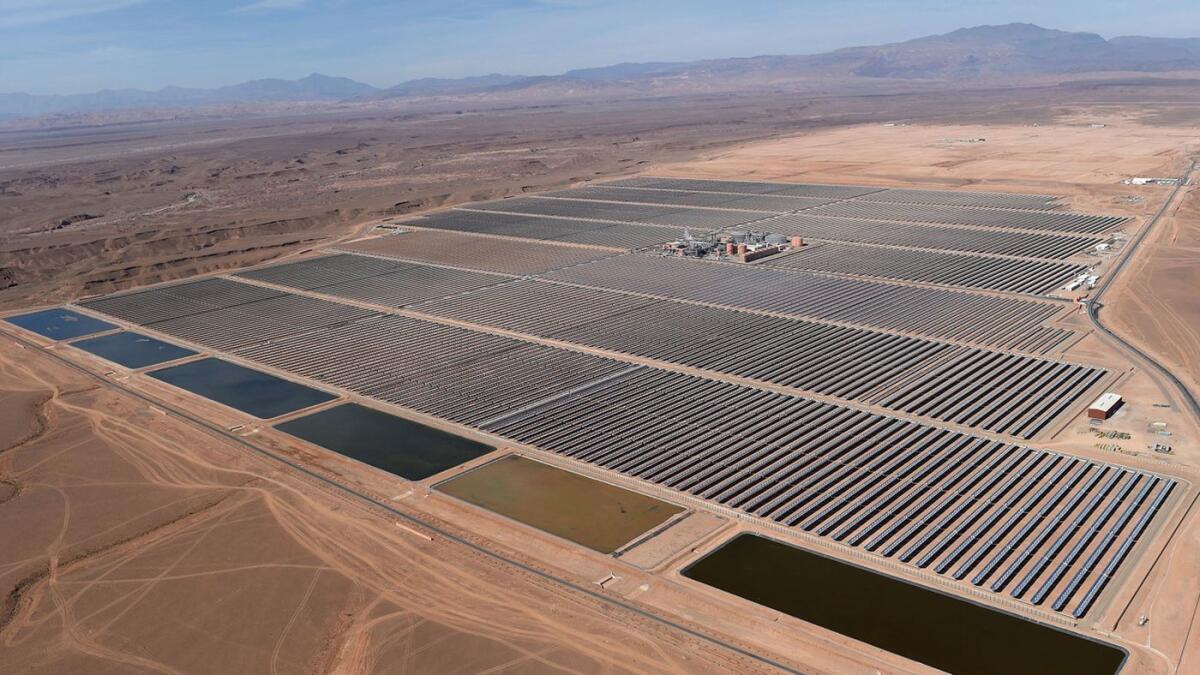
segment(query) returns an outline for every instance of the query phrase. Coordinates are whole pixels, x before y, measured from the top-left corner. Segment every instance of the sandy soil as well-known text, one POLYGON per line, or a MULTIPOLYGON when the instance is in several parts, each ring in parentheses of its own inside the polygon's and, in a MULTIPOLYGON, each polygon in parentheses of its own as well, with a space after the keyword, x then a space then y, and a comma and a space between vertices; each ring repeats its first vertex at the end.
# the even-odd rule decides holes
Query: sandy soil
MULTIPOLYGON (((1019 190, 1010 172, 1031 189, 1045 189, 1046 181, 1089 171, 1078 162, 1097 159, 1111 174, 1148 172, 1165 146, 1146 135, 1126 136, 1124 142, 1094 140, 1129 132, 1131 121, 1172 134, 1200 120, 1191 87, 1132 82, 1122 86, 1040 85, 989 90, 871 93, 823 85, 818 91, 766 91, 526 104, 510 101, 448 101, 440 104, 349 106, 242 113, 213 111, 203 118, 102 120, 88 125, 0 131, 0 308, 66 299, 274 259, 355 234, 378 218, 642 171, 756 140, 773 139, 809 130, 848 128, 809 147, 825 155, 794 154, 805 145, 780 144, 773 155, 725 166, 743 176, 884 182, 897 179, 901 168, 926 159, 930 174, 906 173, 911 181, 958 185, 977 180, 997 180, 1019 190), (946 142, 945 156, 883 155, 888 145, 865 143, 857 125, 892 121, 964 126, 942 132, 930 141, 988 136, 997 125, 1042 125, 1044 136, 1014 155, 960 162, 995 145, 946 142), (1046 152, 1045 138, 1053 133, 1064 151, 1076 161, 1046 152), (1069 138, 1043 127, 1064 121, 1076 126, 1069 138), (1101 147, 1096 156, 1082 157, 1083 148, 1101 147), (1107 130, 1086 128, 1096 122, 1111 123, 1107 130), (1047 166, 1058 174, 1043 178, 1047 166)), ((893 138, 907 139, 916 126, 887 127, 893 138)))
POLYGON ((741 145, 730 150, 707 154, 699 160, 653 166, 651 174, 808 182, 957 188, 1066 195, 1072 208, 1088 212, 1147 213, 1158 207, 1166 188, 1121 185, 1119 181, 1134 175, 1177 176, 1185 165, 1188 147, 1198 147, 1194 128, 1153 126, 1107 112, 1079 118, 1072 116, 1041 124, 951 124, 863 125, 741 145), (1106 125, 1095 129, 1090 123, 1106 125))
POLYGON ((748 667, 730 656, 702 649, 679 635, 620 614, 438 540, 432 542, 399 529, 389 520, 289 477, 222 442, 4 340, 0 341, 0 388, 25 392, 6 395, 4 410, 41 411, 33 428, 6 425, 0 472, 11 494, 0 503, 0 528, 7 543, 0 552, 0 578, 6 601, 0 613, 0 656, 7 672, 477 672, 481 670, 700 671, 748 667))
MULTIPOLYGON (((1200 254, 1200 194, 1193 187, 1178 200, 1175 208, 1164 217, 1106 296, 1103 314, 1113 329, 1164 364, 1194 392, 1200 389, 1200 304, 1195 293, 1200 281, 1197 259, 1200 254)), ((1200 668, 1200 640, 1195 633, 1200 606, 1195 600, 1200 593, 1200 581, 1194 571, 1200 563, 1200 521, 1192 500, 1190 510, 1118 621, 1116 628, 1124 634, 1135 637, 1166 662, 1174 665, 1180 674, 1200 668)), ((1200 464, 1195 455, 1183 455, 1177 460, 1194 467, 1200 464)))
POLYGON ((1159 222, 1158 228, 1143 244, 1143 248, 1129 263, 1119 280, 1106 295, 1105 318, 1123 335, 1151 354, 1189 384, 1193 391, 1200 391, 1200 297, 1195 290, 1200 287, 1200 191, 1192 187, 1179 201, 1176 208, 1159 222))

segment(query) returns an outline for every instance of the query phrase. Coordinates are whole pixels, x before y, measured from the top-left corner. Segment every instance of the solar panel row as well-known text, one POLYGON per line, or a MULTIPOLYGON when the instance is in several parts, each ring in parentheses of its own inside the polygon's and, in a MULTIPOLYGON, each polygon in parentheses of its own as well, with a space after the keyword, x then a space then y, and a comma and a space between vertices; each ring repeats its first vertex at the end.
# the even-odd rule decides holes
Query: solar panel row
POLYGON ((784 314, 800 318, 816 318, 1007 349, 1029 343, 1034 335, 1044 335, 1042 323, 1061 311, 1062 305, 1034 300, 982 295, 950 290, 891 284, 774 269, 763 267, 634 254, 595 261, 548 273, 542 278, 574 284, 784 314))
POLYGON ((412 226, 473 233, 554 241, 584 245, 601 246, 624 250, 642 248, 678 238, 683 234, 683 227, 675 227, 622 223, 609 220, 592 220, 534 216, 506 213, 460 209, 432 215, 407 223, 412 226))
POLYGON ((732 193, 694 192, 640 188, 626 188, 601 185, 554 192, 538 196, 545 197, 632 203, 767 211, 780 213, 801 210, 830 203, 833 199, 774 195, 748 195, 732 193))
POLYGON ((478 425, 495 416, 552 397, 627 368, 627 364, 580 353, 546 347, 509 338, 397 316, 379 316, 347 325, 340 325, 238 350, 239 356, 367 396, 463 424, 478 425))
POLYGON ((1070 612, 1081 617, 1111 578, 1112 570, 1099 564, 1137 541, 1176 483, 1151 473, 1039 451, 771 392, 650 369, 642 369, 614 377, 601 385, 554 400, 532 413, 502 419, 487 427, 494 433, 709 500, 944 574, 980 585, 995 578, 991 589, 1002 592, 1018 573, 1023 581, 1009 590, 1012 596, 1039 603, 1056 590, 1055 610, 1065 610, 1081 589, 1088 589, 1070 612), (1094 489, 1095 479, 1107 476, 1143 490, 1094 489), (1069 551, 1060 546, 1081 530, 1090 534, 1069 551), (1085 477, 1092 482, 1078 490, 1073 482, 1085 477), (1077 489, 1067 504, 1062 501, 1071 489, 1077 489), (1123 517, 1115 521, 1108 516, 1119 510, 1123 517), (1139 527, 1125 528, 1135 517, 1139 527))
POLYGON ((955 253, 946 253, 833 242, 821 242, 763 260, 765 266, 808 271, 837 273, 1028 294, 1045 294, 1087 270, 1087 266, 955 253))
POLYGON ((853 198, 882 191, 884 188, 860 186, 766 182, 646 177, 638 177, 605 183, 606 186, 633 187, 742 194, 765 194, 839 200, 853 198))
POLYGON ((957 191, 941 190, 900 189, 893 188, 863 196, 860 201, 872 201, 898 203, 1005 208, 1048 210, 1059 208, 1057 197, 1046 195, 987 192, 961 190, 957 191))
POLYGON ((283 292, 219 278, 152 287, 146 290, 114 294, 81 302, 80 305, 133 323, 148 324, 209 311, 228 308, 282 296, 283 292))
POLYGON ((336 254, 304 261, 250 270, 235 276, 348 299, 399 307, 430 299, 448 296, 507 281, 510 277, 414 263, 394 261, 349 254, 336 254))
POLYGON ((585 219, 605 220, 617 222, 688 227, 699 230, 718 229, 741 225, 769 217, 769 213, 758 211, 669 207, 664 205, 626 204, 575 199, 521 197, 469 205, 472 210, 585 219))
POLYGON ((338 246, 339 250, 400 260, 408 260, 518 276, 540 273, 614 255, 612 252, 578 246, 541 244, 537 242, 475 236, 448 231, 428 230, 414 230, 391 235, 350 242, 338 246))
POLYGON ((658 301, 616 293, 535 281, 519 281, 421 305, 414 309, 423 313, 733 375, 821 394, 872 403, 938 419, 1030 439, 1063 410, 1080 399, 1105 374, 1103 369, 964 347, 914 337, 664 300, 658 301))
MULTIPOLYGON (((139 324, 178 338, 213 349, 230 350, 242 346, 275 340, 295 333, 347 322, 377 314, 373 311, 298 295, 279 293, 272 297, 216 309, 207 309, 183 316, 173 316, 161 320, 133 319, 138 312, 121 312, 116 308, 101 301, 83 302, 82 306, 139 324)), ((154 297, 157 291, 145 291, 144 299, 156 305, 163 305, 170 302, 170 298, 154 297)))
POLYGON ((807 213, 781 215, 762 224, 762 229, 788 236, 796 235, 814 239, 852 243, 867 243, 903 247, 1051 259, 1065 259, 1096 246, 1101 240, 1090 236, 975 229, 968 228, 814 216, 807 213))
POLYGON ((1124 217, 1081 214, 1057 211, 1004 209, 961 206, 889 203, 859 201, 845 201, 813 208, 810 212, 816 215, 898 221, 925 222, 1046 231, 1073 232, 1098 234, 1123 224, 1128 220, 1124 217))
POLYGON ((841 200, 848 199, 900 203, 971 206, 1005 208, 1046 209, 1058 208, 1057 197, 1046 195, 988 192, 969 190, 933 190, 814 184, 667 178, 646 176, 614 181, 601 184, 595 187, 613 187, 662 190, 691 191, 722 194, 761 194, 786 195, 841 200))

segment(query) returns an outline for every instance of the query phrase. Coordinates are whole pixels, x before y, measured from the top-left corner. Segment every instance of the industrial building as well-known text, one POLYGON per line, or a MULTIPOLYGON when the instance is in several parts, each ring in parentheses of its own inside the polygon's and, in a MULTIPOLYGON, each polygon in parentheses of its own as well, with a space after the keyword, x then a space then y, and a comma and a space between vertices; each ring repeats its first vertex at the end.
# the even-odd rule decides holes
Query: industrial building
POLYGON ((1089 407, 1087 411, 1087 415, 1089 419, 1098 420, 1107 420, 1119 410, 1123 405, 1123 399, 1119 394, 1111 392, 1106 392, 1097 398, 1089 407))
POLYGON ((686 227, 682 238, 662 244, 663 255, 735 261, 745 263, 777 255, 785 251, 801 249, 804 245, 804 237, 796 236, 789 238, 779 234, 740 229, 733 229, 722 232, 711 232, 698 237, 693 236, 686 227))

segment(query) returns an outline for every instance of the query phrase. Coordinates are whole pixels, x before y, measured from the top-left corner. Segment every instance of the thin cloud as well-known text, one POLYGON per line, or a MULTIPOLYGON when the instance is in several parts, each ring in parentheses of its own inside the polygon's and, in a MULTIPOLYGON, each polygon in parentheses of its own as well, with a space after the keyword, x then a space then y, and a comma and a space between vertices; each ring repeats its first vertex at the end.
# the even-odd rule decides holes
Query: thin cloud
POLYGON ((141 55, 139 51, 125 46, 115 45, 111 45, 91 50, 85 54, 86 58, 98 61, 121 61, 133 59, 141 55))
POLYGON ((147 0, 0 0, 0 28, 7 28, 40 24, 122 9, 145 2, 147 0))
POLYGON ((232 9, 231 13, 237 14, 299 9, 306 4, 306 0, 255 0, 257 1, 232 9))

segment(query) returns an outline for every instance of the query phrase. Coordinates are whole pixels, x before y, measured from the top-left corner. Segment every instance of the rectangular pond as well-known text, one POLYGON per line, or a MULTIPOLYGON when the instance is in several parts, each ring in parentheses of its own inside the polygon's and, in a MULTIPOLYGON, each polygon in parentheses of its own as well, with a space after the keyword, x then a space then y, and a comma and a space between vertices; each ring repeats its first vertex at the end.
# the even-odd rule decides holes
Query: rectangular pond
POLYGON ((357 404, 347 403, 279 424, 275 428, 299 438, 409 480, 421 480, 493 451, 494 447, 357 404))
POLYGON ((760 536, 743 533, 682 571, 684 576, 932 667, 962 675, 1040 674, 1055 675, 1108 675, 1119 671, 1127 654, 1116 647, 1032 621, 760 536))
POLYGON ((116 325, 64 308, 55 308, 31 313, 8 317, 6 321, 12 324, 55 340, 69 339, 116 328, 116 325))
POLYGON ((640 535, 660 525, 684 509, 679 506, 516 455, 509 455, 436 485, 438 490, 473 504, 603 553, 611 553, 640 535))
POLYGON ((334 395, 230 362, 215 358, 207 358, 154 371, 148 374, 156 379, 260 418, 271 418, 334 399, 334 395))
POLYGON ((73 342, 72 346, 128 368, 136 369, 171 361, 196 354, 195 351, 136 333, 125 331, 73 342))

